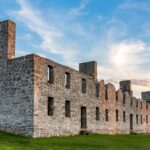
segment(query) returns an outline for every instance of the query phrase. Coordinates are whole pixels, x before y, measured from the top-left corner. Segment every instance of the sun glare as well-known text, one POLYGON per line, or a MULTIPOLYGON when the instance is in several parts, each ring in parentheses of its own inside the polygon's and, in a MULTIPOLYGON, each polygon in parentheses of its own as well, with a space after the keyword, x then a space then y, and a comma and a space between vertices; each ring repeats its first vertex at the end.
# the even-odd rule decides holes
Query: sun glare
POLYGON ((119 66, 124 64, 125 62, 123 54, 121 51, 118 51, 114 58, 114 62, 116 65, 120 65, 119 66))

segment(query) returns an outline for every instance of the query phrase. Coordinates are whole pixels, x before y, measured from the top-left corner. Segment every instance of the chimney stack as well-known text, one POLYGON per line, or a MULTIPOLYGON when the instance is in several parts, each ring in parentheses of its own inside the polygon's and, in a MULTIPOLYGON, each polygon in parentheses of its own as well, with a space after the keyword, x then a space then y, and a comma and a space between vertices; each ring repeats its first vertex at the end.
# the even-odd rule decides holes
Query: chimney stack
POLYGON ((16 25, 15 23, 9 20, 4 21, 0 22, 0 59, 6 60, 15 58, 15 39, 16 25))
POLYGON ((90 61, 92 62, 88 62, 80 63, 79 66, 79 71, 93 77, 94 80, 97 80, 97 62, 95 61, 90 61))

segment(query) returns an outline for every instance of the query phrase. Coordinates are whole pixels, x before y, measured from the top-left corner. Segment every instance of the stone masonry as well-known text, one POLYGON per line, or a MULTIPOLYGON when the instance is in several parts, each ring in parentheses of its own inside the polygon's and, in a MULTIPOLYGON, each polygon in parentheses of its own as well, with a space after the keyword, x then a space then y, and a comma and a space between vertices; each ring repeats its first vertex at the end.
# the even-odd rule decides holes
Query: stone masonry
POLYGON ((120 87, 117 91, 112 83, 105 84, 103 80, 98 81, 97 76, 97 63, 94 61, 82 63, 79 64, 79 71, 73 69, 37 55, 33 54, 15 58, 15 28, 16 26, 14 22, 8 20, 6 21, 0 22, 0 130, 33 137, 42 137, 71 135, 75 135, 81 133, 89 133, 87 132, 106 134, 118 134, 141 133, 150 133, 150 92, 142 92, 142 99, 138 99, 134 97, 131 87, 131 81, 120 81, 120 87))

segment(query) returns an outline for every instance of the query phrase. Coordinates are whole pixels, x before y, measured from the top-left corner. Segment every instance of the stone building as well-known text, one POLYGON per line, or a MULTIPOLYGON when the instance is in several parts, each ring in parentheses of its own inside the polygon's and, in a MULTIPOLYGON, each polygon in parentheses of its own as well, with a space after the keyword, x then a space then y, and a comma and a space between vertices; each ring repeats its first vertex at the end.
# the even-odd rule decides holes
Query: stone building
POLYGON ((33 54, 28 55, 16 58, 15 55, 15 30, 16 24, 8 20, 6 21, 0 22, 0 130, 33 137, 59 136, 62 135, 73 135, 85 132, 113 134, 128 134, 132 132, 139 133, 150 133, 150 92, 142 92, 142 100, 133 97, 131 86, 131 81, 121 81, 119 90, 116 90, 114 86, 111 83, 105 84, 103 80, 99 81, 97 79, 97 63, 94 61, 79 64, 79 71, 73 69, 37 55, 33 54))

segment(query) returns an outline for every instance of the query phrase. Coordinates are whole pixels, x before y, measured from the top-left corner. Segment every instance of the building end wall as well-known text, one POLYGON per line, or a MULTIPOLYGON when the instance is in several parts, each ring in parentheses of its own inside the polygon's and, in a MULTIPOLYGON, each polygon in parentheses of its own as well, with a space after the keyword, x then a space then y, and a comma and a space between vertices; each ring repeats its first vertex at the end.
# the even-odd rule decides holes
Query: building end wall
POLYGON ((4 68, 1 69, 0 74, 1 79, 0 86, 0 130, 11 132, 16 134, 20 134, 28 136, 33 136, 33 115, 34 107, 33 103, 34 97, 34 68, 33 55, 29 55, 21 57, 20 57, 13 59, 7 61, 7 67, 5 71, 4 68))

